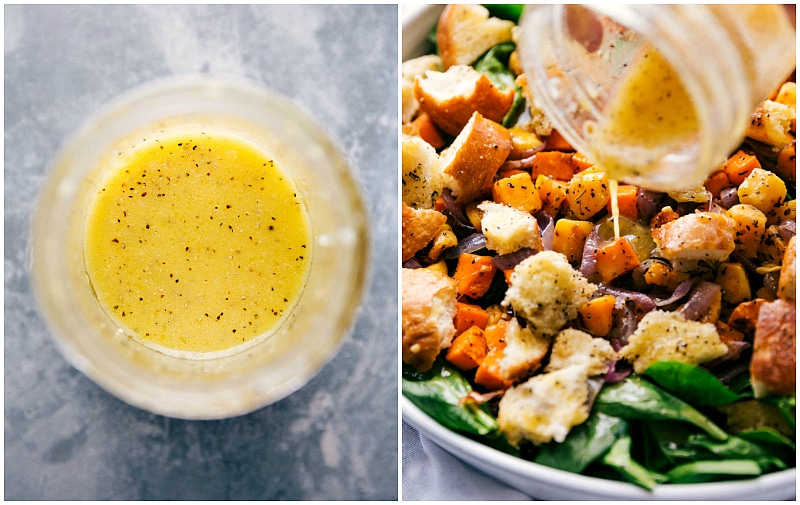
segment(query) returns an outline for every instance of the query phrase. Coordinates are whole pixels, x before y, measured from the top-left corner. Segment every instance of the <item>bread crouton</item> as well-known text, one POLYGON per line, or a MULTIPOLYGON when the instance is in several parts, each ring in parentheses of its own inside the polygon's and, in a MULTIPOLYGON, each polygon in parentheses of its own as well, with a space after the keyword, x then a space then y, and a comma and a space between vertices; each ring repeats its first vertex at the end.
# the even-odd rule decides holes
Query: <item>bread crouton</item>
POLYGON ((509 322, 504 333, 505 348, 499 364, 501 373, 504 379, 516 381, 538 370, 551 345, 550 339, 533 333, 529 328, 523 328, 513 317, 509 322))
POLYGON ((673 262, 673 266, 680 269, 683 261, 705 260, 710 261, 725 261, 735 249, 735 223, 731 218, 723 214, 710 212, 697 212, 682 216, 653 230, 652 234, 661 256, 673 262))
POLYGON ((507 390, 499 403, 498 422, 499 428, 513 446, 518 446, 520 441, 524 439, 538 445, 552 441, 563 442, 570 430, 588 419, 589 413, 588 399, 589 393, 587 369, 581 365, 574 365, 553 372, 535 376, 523 383, 507 390))
POLYGON ((449 135, 458 135, 476 111, 483 116, 497 123, 501 122, 510 109, 516 92, 513 87, 501 90, 484 74, 469 66, 459 65, 450 68, 445 72, 429 71, 415 80, 414 93, 421 109, 427 113, 433 122, 449 135))
POLYGON ((796 109, 787 105, 771 100, 765 100, 752 114, 745 133, 747 137, 767 144, 777 148, 782 148, 791 144, 795 137, 791 134, 793 124, 796 118, 796 109))
POLYGON ((511 284, 502 303, 506 306, 510 304, 519 315, 526 319, 533 331, 545 335, 554 335, 569 321, 577 317, 580 306, 587 301, 597 288, 572 267, 564 255, 553 251, 543 251, 525 259, 516 266, 510 278, 511 284))
POLYGON ((402 201, 411 207, 428 209, 432 207, 435 196, 439 194, 440 189, 437 185, 439 169, 439 155, 431 145, 420 137, 403 135, 402 140, 402 201))
POLYGON ((727 348, 720 338, 714 324, 687 320, 678 313, 655 310, 646 314, 639 324, 635 332, 629 337, 628 342, 619 352, 619 356, 632 363, 636 373, 644 373, 651 364, 660 361, 676 361, 688 364, 697 365, 708 362, 727 354, 727 348))
POLYGON ((410 269, 402 268, 402 358, 404 363, 415 367, 422 372, 430 369, 441 350, 449 347, 456 332, 453 321, 456 311, 456 282, 448 276, 429 269, 410 269))
POLYGON ((450 146, 443 151, 439 160, 441 186, 449 188, 455 197, 455 202, 468 202, 483 194, 490 185, 498 169, 502 165, 511 149, 511 140, 507 129, 476 112, 450 146))
POLYGON ((430 242, 439 232, 446 222, 447 218, 442 213, 432 209, 415 209, 404 203, 402 205, 402 261, 406 261, 410 259, 420 250, 427 246, 430 242))
POLYGON ((537 221, 531 214, 506 205, 485 201, 478 205, 478 209, 484 212, 481 221, 481 229, 486 239, 486 247, 502 255, 516 251, 523 248, 542 249, 540 232, 537 221))
POLYGON ((551 372, 569 367, 573 365, 581 365, 586 366, 588 375, 593 376, 602 375, 608 372, 609 368, 617 359, 617 354, 607 340, 600 338, 596 338, 586 332, 572 328, 568 328, 561 331, 556 337, 553 344, 550 360, 544 372, 551 372))
POLYGON ((796 306, 794 302, 778 299, 774 301, 762 303, 759 311, 753 344, 753 353, 750 368, 754 393, 757 398, 767 396, 770 392, 781 395, 787 395, 794 394, 796 390, 796 306))
POLYGON ((414 82, 416 77, 422 75, 429 70, 439 71, 443 70, 441 59, 438 55, 429 54, 403 62, 401 71, 402 77, 401 94, 402 92, 402 123, 405 124, 411 121, 414 117, 419 109, 419 105, 414 95, 414 82))
POLYGON ((796 300, 796 236, 791 236, 784 255, 779 279, 778 292, 778 297, 785 300, 792 301, 796 300))
POLYGON ((515 24, 507 20, 491 17, 487 8, 476 4, 467 5, 457 4, 452 4, 447 6, 441 14, 437 28, 436 38, 443 65, 445 69, 455 65, 469 65, 475 62, 494 45, 512 40, 512 30, 515 24))

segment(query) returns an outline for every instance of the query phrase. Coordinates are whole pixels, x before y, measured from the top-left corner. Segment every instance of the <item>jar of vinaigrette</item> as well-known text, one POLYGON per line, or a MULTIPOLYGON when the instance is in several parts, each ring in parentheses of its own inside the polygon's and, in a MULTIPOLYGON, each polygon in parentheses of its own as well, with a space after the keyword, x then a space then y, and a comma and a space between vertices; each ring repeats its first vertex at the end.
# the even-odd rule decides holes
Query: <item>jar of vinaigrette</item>
POLYGON ((794 25, 782 5, 634 5, 594 4, 588 6, 572 5, 533 5, 526 8, 520 23, 518 52, 529 84, 530 99, 542 110, 568 142, 606 170, 610 178, 661 191, 695 188, 741 143, 751 112, 786 80, 796 66, 796 41, 794 25))
POLYGON ((188 419, 214 419, 243 414, 272 403, 300 388, 334 356, 352 325, 366 280, 369 250, 366 213, 359 189, 343 156, 324 132, 299 106, 263 86, 243 81, 193 76, 156 81, 126 93, 95 114, 68 140, 54 161, 42 190, 32 226, 32 284, 60 352, 74 366, 112 394, 133 405, 162 415, 188 419))

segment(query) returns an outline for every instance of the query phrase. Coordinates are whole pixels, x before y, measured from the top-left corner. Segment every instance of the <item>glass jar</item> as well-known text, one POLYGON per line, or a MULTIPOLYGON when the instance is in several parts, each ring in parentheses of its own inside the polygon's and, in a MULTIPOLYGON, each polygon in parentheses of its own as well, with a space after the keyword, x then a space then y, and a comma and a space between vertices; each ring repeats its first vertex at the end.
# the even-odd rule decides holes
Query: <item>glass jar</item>
POLYGON ((166 416, 190 419, 223 418, 250 412, 284 397, 304 385, 335 355, 352 324, 368 274, 367 218, 361 195, 347 164, 325 133, 301 110, 286 98, 252 83, 191 76, 155 82, 127 93, 97 113, 67 142, 53 162, 32 223, 32 278, 34 290, 60 351, 70 363, 106 390, 132 405, 166 416), (138 341, 110 318, 93 293, 84 264, 84 232, 89 202, 108 165, 103 161, 130 140, 167 127, 179 127, 183 122, 202 125, 244 137, 275 159, 294 180, 308 212, 312 238, 311 259, 307 283, 293 309, 267 337, 222 353, 190 357, 162 352, 138 341))
POLYGON ((795 67, 796 41, 793 25, 781 5, 634 5, 594 4, 589 6, 567 5, 533 5, 527 7, 520 22, 519 53, 528 82, 531 98, 568 142, 606 169, 612 177, 656 190, 673 190, 697 187, 742 140, 750 115, 758 105, 782 84, 795 67), (631 72, 645 47, 652 47, 672 68, 688 98, 686 113, 694 116, 693 127, 680 135, 660 135, 657 122, 675 105, 655 106, 652 122, 642 113, 630 128, 642 127, 621 142, 610 142, 599 133, 610 123, 612 109, 631 97, 622 95, 624 78, 631 72))

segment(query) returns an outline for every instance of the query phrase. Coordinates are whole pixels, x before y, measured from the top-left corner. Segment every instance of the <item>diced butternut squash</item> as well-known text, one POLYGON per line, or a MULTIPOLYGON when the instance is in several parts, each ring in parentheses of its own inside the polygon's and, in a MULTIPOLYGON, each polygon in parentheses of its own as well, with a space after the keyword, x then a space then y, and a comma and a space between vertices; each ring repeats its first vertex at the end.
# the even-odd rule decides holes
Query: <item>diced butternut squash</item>
POLYGON ((723 167, 723 170, 726 174, 730 182, 733 186, 737 186, 741 184, 748 175, 756 168, 761 168, 761 164, 755 156, 740 149, 738 152, 731 156, 723 167))
POLYGON ((676 270, 669 265, 662 262, 653 262, 647 269, 644 274, 644 279, 647 284, 664 287, 671 292, 681 283, 689 279, 689 274, 684 272, 680 272, 676 270))
POLYGON ((479 298, 487 292, 490 286, 497 268, 493 263, 491 256, 483 256, 472 254, 462 254, 459 258, 457 266, 453 276, 457 283, 457 291, 459 295, 465 295, 472 298, 479 298))
POLYGON ((538 175, 535 182, 543 208, 554 218, 561 210, 566 200, 566 183, 545 175, 538 175))
POLYGON ((720 195, 721 191, 727 188, 733 187, 733 184, 731 183, 727 173, 723 170, 717 170, 707 177, 703 185, 713 196, 717 197, 720 195))
POLYGON ((428 114, 422 111, 411 123, 411 129, 415 132, 424 140, 433 147, 438 150, 444 147, 447 143, 439 130, 430 118, 428 114))
POLYGON ((772 265, 781 265, 788 242, 784 236, 780 231, 777 225, 772 225, 767 227, 756 256, 760 263, 772 265))
POLYGON ((476 326, 472 326, 465 331, 459 334, 453 341, 447 351, 446 355, 446 359, 458 368, 462 370, 470 370, 479 366, 485 358, 487 353, 487 348, 484 336, 484 330, 476 326))
POLYGON ((650 227, 654 230, 661 227, 665 224, 675 220, 679 218, 681 214, 679 214, 669 207, 665 207, 653 216, 650 221, 650 227))
POLYGON ((606 207, 609 200, 609 189, 608 177, 604 172, 588 169, 573 176, 567 185, 567 203, 572 214, 580 219, 589 219, 606 207))
POLYGON ((512 145, 512 149, 509 155, 510 159, 518 159, 524 156, 532 150, 537 148, 542 145, 543 141, 534 133, 516 126, 508 129, 511 139, 512 145))
POLYGON ((493 324, 488 324, 484 333, 484 337, 487 347, 487 353, 484 359, 478 367, 475 374, 475 382, 489 390, 497 390, 506 389, 512 385, 513 381, 504 378, 500 366, 500 362, 503 357, 503 352, 506 345, 504 335, 509 322, 503 319, 499 319, 493 324))
MULTIPOLYGON (((634 221, 638 220, 638 211, 637 196, 638 190, 637 186, 631 185, 618 185, 617 194, 617 201, 620 215, 628 218, 634 221)), ((612 204, 610 198, 607 207, 608 211, 611 212, 612 204)))
POLYGON ((498 349, 488 351, 485 357, 475 372, 475 383, 482 386, 488 390, 494 391, 507 389, 513 385, 513 381, 503 378, 500 366, 500 363, 503 357, 503 351, 498 349))
POLYGON ((539 193, 532 180, 531 176, 526 172, 522 172, 511 176, 497 180, 494 184, 492 190, 493 200, 498 203, 502 203, 524 211, 533 213, 537 211, 541 208, 542 204, 539 193))
POLYGON ((752 205, 760 210, 766 215, 782 204, 786 196, 787 188, 783 180, 775 174, 767 170, 759 168, 755 168, 750 173, 742 182, 739 186, 737 191, 740 203, 752 205))
POLYGON ((572 162, 576 172, 580 172, 585 170, 595 165, 595 163, 582 153, 578 152, 574 152, 572 156, 572 162))
POLYGON ((751 290, 746 271, 740 263, 725 263, 719 267, 715 282, 721 286, 722 299, 726 302, 733 304, 738 304, 751 298, 751 290))
POLYGON ((781 150, 778 156, 776 170, 779 175, 786 180, 794 181, 796 178, 796 145, 792 143, 781 150))
POLYGON ((581 262, 584 246, 587 238, 592 231, 593 227, 593 223, 589 221, 574 220, 563 218, 555 222, 553 244, 554 251, 564 254, 571 263, 581 262))
POLYGON ((454 319, 454 323, 457 335, 462 333, 471 327, 475 326, 481 329, 485 329, 488 319, 488 313, 481 307, 477 305, 461 302, 457 302, 456 307, 456 314, 454 319))
POLYGON ((532 176, 545 175, 560 180, 567 181, 571 179, 575 172, 574 166, 572 162, 572 153, 568 153, 557 151, 541 151, 535 155, 531 170, 532 176))
POLYGON ((561 151, 570 152, 575 150, 571 145, 557 130, 553 129, 550 135, 547 136, 545 140, 545 149, 549 151, 561 151))
POLYGON ((597 257, 597 271, 602 281, 607 283, 626 273, 631 271, 637 267, 640 263, 633 246, 627 237, 621 237, 598 249, 597 257))
POLYGON ((766 300, 757 298, 752 300, 743 302, 737 305, 731 313, 727 324, 731 327, 742 332, 749 337, 753 336, 758 318, 758 314, 761 306, 766 300))
POLYGON ((586 302, 579 308, 579 313, 582 321, 587 330, 595 336, 600 337, 606 336, 611 330, 613 322, 613 311, 616 301, 616 297, 612 295, 604 295, 592 299, 586 302))
POLYGON ((726 214, 734 220, 734 242, 736 249, 741 252, 744 256, 750 258, 755 257, 765 233, 767 218, 764 213, 752 205, 746 204, 737 204, 727 210, 726 214))

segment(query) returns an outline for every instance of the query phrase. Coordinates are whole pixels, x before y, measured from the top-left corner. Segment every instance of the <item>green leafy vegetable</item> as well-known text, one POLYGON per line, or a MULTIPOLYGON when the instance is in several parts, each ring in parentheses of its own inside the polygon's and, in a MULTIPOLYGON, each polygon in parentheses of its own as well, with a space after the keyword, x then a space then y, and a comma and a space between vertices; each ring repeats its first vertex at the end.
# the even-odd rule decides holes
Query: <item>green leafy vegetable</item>
POLYGON ((438 361, 428 379, 418 381, 410 380, 405 373, 402 382, 402 393, 427 414, 441 424, 451 429, 478 435, 486 435, 497 430, 497 420, 476 402, 468 400, 468 395, 473 390, 468 381, 455 369, 438 361))
POLYGON ((525 6, 524 4, 486 4, 485 7, 489 10, 490 16, 512 21, 518 23, 525 6))
POLYGON ((644 374, 652 379, 665 390, 693 405, 703 407, 715 407, 732 403, 743 398, 729 389, 715 376, 704 369, 692 365, 670 361, 663 361, 652 364, 644 374))
POLYGON ((600 457, 621 437, 628 433, 628 424, 625 420, 600 413, 593 413, 585 423, 572 429, 562 444, 553 442, 541 446, 539 452, 534 461, 540 464, 576 473, 581 473, 590 464, 600 457))
POLYGON ((724 440, 728 437, 727 433, 717 426, 705 416, 685 402, 661 389, 640 377, 632 376, 623 381, 606 386, 602 389, 595 401, 595 407, 597 411, 612 416, 628 419, 674 420, 688 422, 702 429, 717 440, 724 440))
POLYGON ((759 464, 751 460, 718 460, 716 461, 699 461, 687 463, 674 468, 665 475, 671 483, 692 483, 705 482, 715 480, 721 475, 728 476, 753 477, 762 474, 759 464))
POLYGON ((511 54, 517 48, 514 42, 505 42, 494 46, 486 53, 473 65, 474 69, 486 75, 495 85, 501 89, 506 89, 512 87, 516 87, 516 76, 508 68, 508 62, 511 54))
POLYGON ((631 456, 630 450, 632 441, 630 436, 624 436, 616 441, 603 458, 602 462, 607 465, 615 469, 628 481, 641 486, 649 490, 653 489, 660 483, 664 483, 667 479, 663 475, 649 470, 634 460, 631 456))

